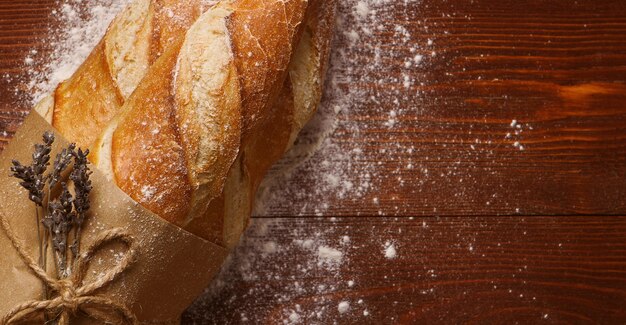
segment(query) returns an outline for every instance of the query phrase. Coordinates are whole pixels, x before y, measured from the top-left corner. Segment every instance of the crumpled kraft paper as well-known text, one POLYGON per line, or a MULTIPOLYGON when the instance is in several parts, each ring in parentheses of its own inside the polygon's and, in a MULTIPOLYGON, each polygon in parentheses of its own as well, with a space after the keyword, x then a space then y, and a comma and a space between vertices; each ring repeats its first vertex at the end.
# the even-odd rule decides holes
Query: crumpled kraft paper
MULTIPOLYGON (((82 247, 87 247, 97 234, 112 228, 121 227, 136 240, 137 260, 116 279, 94 293, 109 298, 130 309, 141 323, 175 322, 183 311, 205 288, 219 269, 228 254, 228 250, 189 233, 165 221, 139 205, 103 176, 94 166, 90 164, 93 187, 91 195, 91 206, 82 233, 82 247)), ((42 134, 47 130, 55 131, 42 117, 34 113, 29 115, 4 151, 0 155, 0 212, 6 216, 11 228, 27 248, 35 261, 38 257, 38 247, 36 236, 35 206, 27 197, 27 193, 19 184, 19 180, 10 176, 11 159, 15 159, 30 165, 34 143, 40 143, 42 134)), ((42 283, 30 270, 18 255, 5 232, 0 229, 0 317, 19 304, 29 300, 41 299, 42 283)), ((90 261, 88 271, 83 283, 93 281, 116 265, 126 252, 123 245, 112 244, 103 249, 90 261)), ((68 143, 59 133, 55 132, 56 139, 51 160, 62 147, 66 147, 68 143)), ((54 270, 53 259, 49 249, 48 270, 54 270)))

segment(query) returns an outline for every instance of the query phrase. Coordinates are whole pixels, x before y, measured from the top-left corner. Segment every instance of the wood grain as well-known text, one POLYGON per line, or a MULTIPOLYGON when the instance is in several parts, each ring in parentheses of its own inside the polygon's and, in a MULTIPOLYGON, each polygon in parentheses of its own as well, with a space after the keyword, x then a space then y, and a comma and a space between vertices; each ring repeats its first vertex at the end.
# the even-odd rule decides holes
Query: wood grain
MULTIPOLYGON (((350 167, 335 155, 314 155, 288 186, 295 194, 292 199, 270 208, 269 216, 318 215, 317 207, 324 201, 329 207, 322 212, 327 215, 513 215, 626 214, 626 77, 626 45, 623 35, 626 30, 626 9, 621 1, 578 1, 576 5, 568 1, 529 1, 521 5, 516 1, 474 1, 470 6, 457 1, 432 1, 418 2, 391 2, 380 20, 381 26, 354 46, 339 30, 335 46, 342 49, 353 63, 346 68, 332 70, 339 82, 333 85, 352 93, 361 93, 338 118, 338 127, 330 137, 341 152, 347 153, 350 167), (372 173, 372 164, 380 162, 372 188, 361 197, 349 199, 330 196, 323 190, 325 179, 315 172, 324 159, 356 176, 372 173), (424 55, 423 64, 406 68, 405 60, 417 54, 424 55), (367 63, 375 61, 381 50, 387 55, 381 58, 384 69, 371 69, 367 63), (391 111, 399 112, 393 129, 385 125, 391 111), (400 43, 396 31, 399 27, 411 34, 408 40, 400 43), (405 75, 413 82, 406 89, 400 82, 405 75), (516 119, 523 129, 517 130, 509 125, 516 119), (514 147, 516 141, 525 148, 514 147)), ((30 10, 23 12, 11 2, 0 4, 0 23, 3 27, 0 39, 0 72, 10 75, 0 83, 0 128, 12 133, 28 109, 21 91, 28 79, 24 72, 23 59, 31 48, 45 50, 45 26, 54 4, 45 1, 23 3, 30 10)), ((347 28, 357 24, 352 5, 348 3, 340 6, 347 28)), ((327 94, 324 105, 334 105, 337 98, 327 94)))
MULTIPOLYGON (((184 317, 184 323, 280 323, 296 310, 305 323, 401 324, 422 323, 624 323, 626 298, 626 137, 626 5, 623 0, 525 0, 453 0, 389 1, 379 12, 371 35, 362 33, 355 44, 344 34, 360 24, 354 14, 354 1, 340 1, 343 24, 334 45, 351 64, 342 66, 335 55, 332 89, 325 94, 324 105, 343 104, 336 129, 328 138, 343 155, 316 154, 280 187, 291 196, 273 207, 258 222, 269 222, 268 231, 259 235, 257 226, 250 231, 226 271, 228 284, 215 284, 184 317), (346 181, 372 174, 371 187, 360 196, 332 194, 318 169, 324 162, 341 170, 346 181), (327 246, 342 248, 344 261, 336 268, 317 267, 316 250, 304 249, 293 242, 321 235, 327 246), (265 255, 258 243, 277 242, 279 252, 265 255), (395 260, 383 257, 387 240, 398 247, 395 260), (340 315, 336 309, 340 301, 350 302, 349 312, 340 315), (313 218, 321 204, 328 205, 321 214, 338 218, 313 218), (406 67, 406 61, 422 54, 422 63, 406 67), (388 125, 391 111, 398 112, 392 128, 388 125), (342 235, 350 237, 350 244, 341 244, 342 235), (410 36, 405 40, 397 30, 405 30, 410 36), (371 217, 380 214, 408 217, 371 217), (516 119, 522 128, 510 126, 516 119)), ((51 0, 0 0, 0 151, 30 109, 26 99, 30 72, 39 70, 23 62, 33 49, 43 56, 51 49, 49 30, 60 26, 51 13, 63 3, 51 0)))
POLYGON ((242 323, 244 317, 252 324, 280 324, 297 309, 303 324, 328 324, 335 320, 340 324, 441 324, 578 323, 619 324, 626 320, 626 219, 613 217, 504 217, 380 218, 294 219, 286 218, 270 220, 267 232, 260 234, 250 231, 231 266, 225 269, 231 281, 218 290, 209 290, 184 317, 185 323, 242 323), (343 251, 344 260, 337 270, 316 264, 317 258, 306 264, 318 251, 305 249, 295 243, 299 240, 316 237, 321 228, 326 232, 324 238, 331 239, 325 244, 343 251), (257 244, 271 241, 277 243, 276 253, 261 257, 262 248, 257 244), (394 243, 397 251, 395 259, 385 258, 384 249, 387 241, 394 243), (351 307, 346 313, 338 314, 338 303, 347 301, 351 307), (349 244, 341 244, 344 235, 349 235, 349 244), (351 280, 355 281, 351 288, 347 282, 351 280))
MULTIPOLYGON (((352 174, 361 175, 371 171, 371 162, 381 162, 379 178, 375 180, 375 190, 357 201, 343 200, 329 204, 328 215, 374 215, 378 213, 402 215, 479 215, 590 214, 617 215, 625 213, 626 172, 626 7, 622 1, 437 1, 390 2, 388 10, 396 13, 393 20, 379 22, 384 27, 368 37, 361 34, 361 42, 353 47, 340 42, 355 66, 340 72, 344 77, 339 87, 363 92, 345 115, 333 137, 342 152, 350 153, 357 149, 364 154, 352 157, 352 174), (423 55, 423 65, 405 68, 405 61, 417 54, 423 55), (375 61, 381 48, 384 55, 379 69, 371 70, 367 64, 375 61), (391 129, 384 125, 393 109, 398 113, 397 121, 391 129), (407 30, 411 38, 405 43, 397 32, 398 26, 407 30), (408 88, 402 85, 403 75, 415 80, 408 88), (518 130, 509 125, 516 119, 522 128, 518 130), (354 134, 353 123, 358 123, 360 133, 354 134), (513 145, 519 141, 524 151, 513 145)), ((313 201, 322 202, 329 196, 323 192, 316 195, 307 194, 271 211, 273 215, 288 216, 296 212, 306 215, 315 215, 313 208, 297 209, 313 201)), ((312 193, 324 183, 314 171, 324 161, 335 157, 317 156, 315 162, 308 165, 294 187, 306 188, 306 193, 312 193)), ((343 16, 349 29, 356 23, 349 6, 343 16)))
POLYGON ((30 109, 30 105, 26 102, 27 94, 28 73, 29 69, 25 63, 25 59, 34 50, 43 55, 49 50, 48 30, 53 27, 54 19, 51 11, 60 7, 60 3, 53 1, 19 1, 1 0, 0 5, 0 150, 4 147, 30 109))

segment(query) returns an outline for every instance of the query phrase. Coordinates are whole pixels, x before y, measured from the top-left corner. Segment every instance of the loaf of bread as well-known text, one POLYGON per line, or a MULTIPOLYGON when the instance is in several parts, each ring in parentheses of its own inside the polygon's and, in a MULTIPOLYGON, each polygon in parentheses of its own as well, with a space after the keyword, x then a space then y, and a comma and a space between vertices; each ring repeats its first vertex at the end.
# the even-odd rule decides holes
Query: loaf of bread
POLYGON ((119 187, 144 206, 169 221, 219 244, 233 246, 247 222, 256 188, 269 166, 283 154, 316 107, 320 98, 335 7, 334 0, 305 1, 301 0, 238 0, 215 3, 198 1, 160 1, 136 0, 114 20, 103 39, 85 62, 70 79, 59 86, 53 95, 43 100, 36 108, 65 136, 83 146, 92 143, 92 159, 119 187))
POLYGON ((335 0, 316 0, 309 3, 308 14, 304 26, 301 39, 294 51, 289 67, 289 72, 278 98, 267 114, 267 118, 252 131, 253 136, 249 139, 244 139, 238 157, 229 172, 221 195, 212 201, 206 214, 195 218, 184 228, 200 236, 231 247, 237 243, 242 232, 246 227, 253 205, 256 191, 269 168, 290 148, 301 129, 313 115, 321 99, 335 17, 336 4, 335 0))
POLYGON ((92 51, 86 60, 69 79, 61 83, 54 92, 39 102, 35 109, 49 121, 59 132, 82 147, 88 147, 117 113, 124 102, 134 90, 148 69, 165 50, 170 45, 184 33, 199 15, 214 4, 216 0, 135 0, 113 20, 103 38, 92 51))

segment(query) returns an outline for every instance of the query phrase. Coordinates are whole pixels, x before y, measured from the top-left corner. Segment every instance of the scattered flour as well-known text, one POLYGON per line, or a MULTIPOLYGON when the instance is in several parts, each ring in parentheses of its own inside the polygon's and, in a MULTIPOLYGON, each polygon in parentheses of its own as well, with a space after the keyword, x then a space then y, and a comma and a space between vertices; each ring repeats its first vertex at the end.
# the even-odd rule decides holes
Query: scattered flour
POLYGON ((51 11, 54 28, 49 31, 47 42, 52 51, 39 53, 33 50, 24 62, 27 66, 29 84, 27 93, 30 97, 30 102, 34 105, 42 98, 53 91, 60 82, 68 79, 86 58, 105 33, 108 26, 115 16, 128 4, 131 0, 91 0, 87 6, 82 0, 62 0, 59 8, 51 11))
MULTIPOLYGON (((327 296, 338 290, 350 290, 354 285, 354 280, 343 280, 342 269, 352 248, 350 245, 333 246, 343 241, 342 232, 346 230, 335 225, 315 230, 313 236, 307 228, 309 221, 298 219, 272 219, 258 218, 253 220, 244 237, 213 282, 188 310, 185 318, 198 323, 213 323, 223 321, 223 316, 214 311, 229 305, 234 299, 245 304, 235 309, 241 311, 240 319, 246 318, 250 323, 263 323, 263 318, 271 307, 266 304, 285 304, 284 308, 280 309, 283 324, 332 323, 333 308, 337 308, 338 301, 327 296), (298 298, 316 296, 314 303, 308 303, 306 308, 301 307, 298 298), (280 234, 280 242, 271 239, 274 234, 280 234), (247 288, 243 291, 239 290, 242 285, 247 288), (270 233, 270 229, 279 229, 270 233)), ((357 309, 360 314, 365 306, 357 309)))
POLYGON ((397 252, 394 244, 390 242, 387 242, 385 245, 384 254, 387 259, 392 259, 396 258, 397 254, 397 252))
POLYGON ((349 311, 350 307, 350 305, 348 301, 343 301, 338 304, 338 312, 341 314, 343 314, 349 311))
POLYGON ((290 315, 289 316, 289 322, 293 324, 296 324, 300 322, 300 316, 296 311, 292 311, 290 315))
POLYGON ((145 185, 141 187, 142 199, 143 202, 151 200, 154 195, 156 192, 157 188, 153 186, 145 185))
POLYGON ((370 12, 370 7, 368 1, 358 1, 354 7, 354 13, 358 20, 363 20, 367 19, 370 12))
MULTIPOLYGON (((347 0, 338 2, 340 8, 324 99, 312 121, 304 128, 294 146, 266 177, 257 196, 255 215, 280 215, 285 207, 299 207, 301 215, 328 215, 330 199, 358 202, 372 193, 379 185, 381 166, 371 163, 362 139, 367 132, 396 127, 405 123, 407 115, 416 113, 396 97, 401 92, 420 94, 416 89, 415 69, 425 69, 434 52, 432 39, 423 44, 414 44, 409 28, 413 21, 389 20, 388 7, 403 4, 389 0, 347 0), (393 108, 379 125, 366 124, 359 119, 360 107, 382 101, 392 102, 393 108), (344 87, 350 84, 378 84, 383 83, 398 84, 393 94, 381 97, 362 87, 344 87), (366 70, 354 68, 353 55, 364 51, 371 53, 373 58, 366 70), (398 60, 404 64, 399 78, 380 75, 388 67, 389 59, 398 60), (393 50, 375 34, 388 31, 393 33, 397 40, 393 50), (347 152, 341 144, 348 141, 356 145, 347 152), (295 179, 312 184, 304 189, 295 179)), ((237 307, 242 312, 237 316, 243 322, 257 323, 269 308, 257 299, 264 299, 270 304, 286 304, 281 313, 286 324, 309 323, 333 323, 334 307, 342 314, 357 308, 346 300, 338 303, 325 297, 344 290, 352 290, 356 279, 347 281, 342 276, 342 268, 349 260, 349 251, 357 244, 348 236, 333 231, 334 226, 317 229, 314 236, 305 237, 297 224, 283 229, 294 237, 291 242, 281 242, 265 237, 268 229, 281 226, 282 221, 277 219, 254 219, 246 235, 225 264, 215 280, 189 310, 186 317, 202 323, 215 321, 219 315, 207 313, 208 306, 236 299, 234 295, 243 285, 248 291, 242 294, 252 303, 237 307), (304 296, 315 297, 312 308, 305 310, 289 302, 304 296), (300 256, 297 263, 286 262, 295 260, 292 256, 300 256), (272 291, 272 296, 263 295, 272 291)), ((29 102, 35 104, 76 70, 101 38, 110 22, 131 0, 91 0, 87 6, 83 0, 60 0, 57 10, 51 12, 54 21, 47 40, 49 51, 31 51, 23 63, 27 70, 29 102)), ((384 254, 387 259, 394 259, 397 254, 395 244, 387 243, 384 254)), ((154 196, 154 188, 142 188, 143 199, 148 200, 154 196)), ((402 147, 398 144, 397 152, 413 153, 414 147, 402 147)), ((371 314, 367 309, 357 309, 364 316, 371 314)), ((379 198, 370 198, 372 203, 379 204, 379 198)), ((363 308, 363 300, 359 299, 358 306, 363 308)), ((404 6, 415 0, 405 0, 404 6)), ((398 176, 399 185, 404 181, 398 176)))
POLYGON ((342 259, 343 255, 340 251, 329 247, 324 246, 320 246, 318 249, 318 256, 320 260, 319 264, 320 263, 340 263, 342 259))
POLYGON ((513 141, 512 146, 522 151, 526 149, 524 145, 522 144, 521 140, 523 139, 522 135, 525 129, 533 130, 533 127, 529 124, 525 124, 519 123, 517 119, 513 119, 510 124, 510 127, 514 130, 511 132, 507 132, 505 138, 506 139, 510 139, 513 141))
POLYGON ((273 241, 268 241, 270 242, 266 242, 263 244, 263 248, 262 250, 264 254, 272 254, 277 252, 278 248, 277 249, 277 244, 273 241))
MULTIPOLYGON (((337 199, 346 202, 358 202, 370 195, 380 184, 382 170, 367 153, 371 152, 365 139, 381 128, 392 129, 404 124, 410 114, 415 114, 416 108, 406 104, 400 93, 420 97, 415 85, 419 83, 415 76, 428 67, 429 59, 425 57, 434 51, 434 39, 419 45, 415 41, 411 29, 412 21, 389 20, 390 5, 401 11, 403 6, 413 6, 416 1, 408 0, 403 4, 389 0, 348 0, 338 2, 339 8, 335 37, 323 100, 316 115, 301 133, 294 146, 279 163, 274 166, 262 184, 257 199, 254 215, 278 215, 293 214, 294 210, 305 216, 322 216, 337 213, 333 206, 327 203, 337 199), (391 110, 387 104, 375 114, 389 115, 377 125, 371 120, 362 120, 363 107, 375 107, 382 102, 391 103, 391 110), (372 84, 373 88, 382 83, 397 85, 390 93, 383 94, 376 90, 367 90, 363 87, 349 87, 356 84, 372 84), (391 59, 405 63, 399 76, 381 74, 388 68, 391 59), (354 57, 364 52, 373 59, 367 63, 367 68, 355 67, 354 57), (392 47, 375 34, 383 32, 393 33, 395 40, 392 47), (346 150, 345 143, 350 143, 350 150, 346 150)), ((398 176, 398 182, 401 186, 405 180, 398 176)), ((381 138, 371 141, 385 141, 381 138)), ((398 149, 404 144, 397 143, 398 149)), ((412 166, 412 161, 406 163, 412 166)))

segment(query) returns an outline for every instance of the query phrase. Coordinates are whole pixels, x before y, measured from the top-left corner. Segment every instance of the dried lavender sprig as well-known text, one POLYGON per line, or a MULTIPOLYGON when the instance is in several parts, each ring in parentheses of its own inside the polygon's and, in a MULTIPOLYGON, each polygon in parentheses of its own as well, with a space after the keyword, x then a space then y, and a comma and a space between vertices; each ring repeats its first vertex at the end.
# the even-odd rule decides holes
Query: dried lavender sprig
POLYGON ((14 174, 11 175, 23 181, 19 183, 19 184, 28 191, 28 198, 32 201, 38 206, 42 206, 43 198, 44 195, 43 190, 43 182, 37 178, 35 174, 32 166, 28 166, 22 165, 18 160, 12 160, 13 166, 10 167, 10 171, 14 174))
MULTIPOLYGON (((21 179, 20 185, 27 190, 29 199, 35 203, 37 234, 39 250, 39 257, 38 262, 40 267, 46 271, 46 252, 47 244, 42 243, 46 240, 45 232, 42 238, 42 233, 39 225, 40 221, 39 213, 39 209, 43 207, 45 179, 44 174, 49 164, 51 148, 54 141, 54 134, 46 131, 43 135, 43 144, 36 144, 34 152, 32 155, 32 165, 28 166, 23 165, 17 160, 12 161, 13 165, 10 169, 14 177, 21 179)), ((47 288, 44 284, 44 298, 47 298, 47 288)))
POLYGON ((66 148, 65 148, 57 155, 53 164, 53 169, 48 177, 50 177, 49 184, 50 188, 54 188, 60 179, 62 173, 69 165, 73 156, 74 156, 74 151, 77 144, 73 143, 66 148))
POLYGON ((79 224, 83 222, 85 213, 90 207, 89 195, 92 188, 91 181, 89 178, 92 172, 88 168, 89 161, 87 159, 90 150, 83 151, 80 149, 74 153, 74 168, 69 178, 73 181, 75 188, 75 197, 74 206, 78 215, 79 224))
MULTIPOLYGON (((44 215, 47 214, 48 204, 43 205, 43 201, 45 193, 44 188, 46 181, 44 174, 49 165, 50 155, 55 138, 54 134, 47 130, 43 135, 43 144, 36 144, 34 153, 32 155, 32 168, 35 175, 35 184, 34 186, 37 192, 39 204, 44 210, 44 215)), ((47 267, 47 238, 46 238, 45 229, 42 240, 46 242, 42 248, 42 267, 45 271, 47 267)))
POLYGON ((59 197, 59 200, 61 204, 63 209, 63 213, 66 215, 71 216, 73 208, 73 202, 74 200, 70 192, 66 183, 62 181, 61 185, 63 190, 62 191, 59 197))
MULTIPOLYGON (((21 184, 29 193, 29 197, 36 205, 36 220, 39 242, 40 258, 39 263, 45 271, 46 265, 48 240, 50 240, 56 261, 57 274, 61 278, 65 278, 71 274, 71 270, 68 266, 67 251, 70 231, 74 230, 74 241, 70 248, 75 258, 79 252, 81 228, 90 205, 89 195, 92 188, 87 158, 89 151, 76 150, 75 144, 70 145, 56 156, 53 165, 53 169, 48 175, 44 175, 50 163, 50 157, 54 136, 50 131, 43 134, 43 144, 36 144, 32 159, 32 164, 28 166, 23 165, 18 161, 14 161, 11 170, 14 176, 22 180, 21 184), (75 198, 70 192, 66 183, 61 182, 62 173, 69 165, 74 157, 74 169, 70 175, 75 187, 75 198), (62 186, 62 191, 56 200, 51 200, 51 191, 59 182, 62 186), (43 210, 43 218, 39 219, 39 209, 43 210), (44 229, 43 234, 40 229, 39 222, 43 223, 44 229), (47 190, 43 190, 47 184, 47 190)), ((44 285, 43 299, 48 299, 47 289, 44 285)))
MULTIPOLYGON (((65 234, 63 256, 63 262, 66 263, 67 261, 67 249, 65 249, 67 246, 68 236, 72 228, 75 228, 75 214, 76 214, 73 210, 73 202, 74 200, 70 192, 66 183, 63 182, 61 183, 63 190, 59 196, 59 200, 63 208, 63 215, 65 219, 69 226, 65 234)), ((65 274, 71 274, 71 269, 66 267, 65 274)))
MULTIPOLYGON (((48 231, 51 236, 52 246, 56 259, 57 273, 60 278, 65 278, 69 275, 69 271, 67 268, 67 246, 68 236, 73 226, 71 211, 68 215, 66 208, 64 206, 68 203, 59 200, 50 201, 50 214, 45 217, 42 222, 44 226, 48 231)), ((68 191, 67 195, 71 196, 68 191)))
POLYGON ((46 181, 44 174, 50 163, 50 154, 52 149, 52 145, 55 139, 53 133, 49 132, 45 132, 43 136, 44 144, 35 144, 35 150, 32 156, 32 163, 31 167, 34 175, 34 181, 31 185, 31 196, 36 199, 39 206, 42 206, 44 195, 44 191, 43 191, 46 181))
POLYGON ((26 166, 15 160, 11 161, 13 165, 10 169, 14 177, 23 180, 20 184, 23 187, 29 192, 29 199, 34 202, 39 206, 43 205, 45 179, 44 174, 49 164, 50 158, 51 147, 54 140, 54 135, 50 132, 45 132, 43 136, 44 144, 35 144, 35 150, 32 156, 32 163, 30 166, 26 166))
POLYGON ((73 181, 75 187, 74 210, 75 208, 74 219, 75 226, 74 231, 74 241, 71 248, 74 257, 78 256, 80 249, 80 242, 82 226, 86 213, 90 207, 90 202, 89 195, 92 189, 91 181, 90 178, 91 172, 88 167, 89 162, 87 158, 90 150, 86 150, 83 152, 80 148, 74 152, 74 168, 69 178, 73 181))
POLYGON ((35 174, 43 175, 49 164, 50 158, 51 147, 55 139, 52 132, 46 131, 43 136, 44 144, 35 144, 35 151, 32 156, 33 162, 33 167, 35 174))

